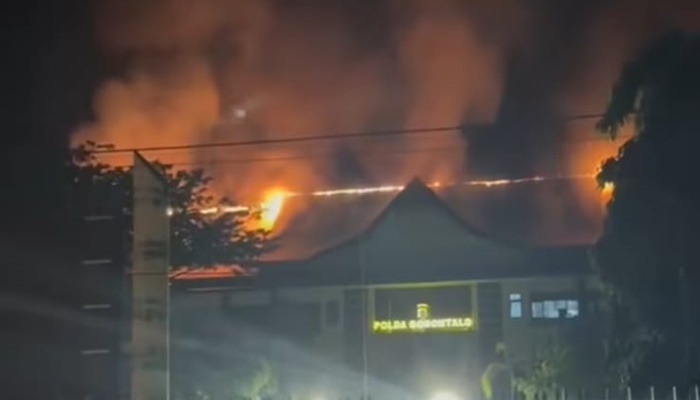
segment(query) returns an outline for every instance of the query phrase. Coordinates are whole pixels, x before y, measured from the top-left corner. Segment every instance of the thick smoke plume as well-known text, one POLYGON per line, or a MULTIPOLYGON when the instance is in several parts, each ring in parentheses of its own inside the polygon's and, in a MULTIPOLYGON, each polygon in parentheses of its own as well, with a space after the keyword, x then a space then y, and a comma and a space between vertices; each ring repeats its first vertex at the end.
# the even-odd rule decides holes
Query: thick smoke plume
MULTIPOLYGON (((372 130, 497 123, 489 133, 500 148, 490 160, 505 175, 591 173, 600 159, 614 151, 614 146, 582 140, 593 137, 593 121, 569 123, 565 116, 600 112, 605 104, 608 89, 625 61, 654 36, 672 27, 696 28, 700 6, 692 1, 568 1, 543 2, 511 0, 101 0, 95 10, 96 37, 111 75, 95 96, 95 121, 82 127, 74 136, 76 143, 88 139, 130 147, 257 139, 372 130)), ((294 146, 226 148, 202 151, 157 153, 152 155, 168 162, 211 165, 223 193, 238 199, 256 200, 264 188, 277 185, 298 191, 353 183, 403 182, 416 174, 430 180, 465 175, 465 155, 493 151, 472 146, 457 133, 429 135, 352 142, 332 141, 294 146)), ((593 193, 588 186, 582 189, 583 199, 593 193)), ((550 208, 559 209, 554 198, 550 208)))
MULTIPOLYGON (((116 77, 105 84, 95 98, 96 123, 85 127, 75 137, 76 142, 88 138, 114 143, 119 147, 257 139, 341 132, 456 125, 463 120, 486 122, 492 119, 500 96, 503 64, 499 47, 482 40, 470 18, 469 9, 459 1, 311 1, 211 0, 196 1, 169 0, 152 2, 128 1, 103 1, 96 14, 97 37, 106 57, 117 69, 116 77)), ((223 176, 232 178, 227 187, 251 188, 257 196, 261 184, 294 185, 295 189, 336 185, 363 171, 367 181, 404 180, 415 174, 428 176, 452 174, 461 169, 463 143, 456 133, 420 139, 342 143, 319 143, 295 148, 287 146, 234 150, 229 147, 197 154, 170 154, 187 162, 202 162, 212 159, 280 158, 285 161, 215 165, 223 176), (425 147, 453 150, 445 155, 423 154, 425 147), (384 153, 381 167, 370 166, 377 153, 384 153), (310 154, 316 155, 292 162, 289 157, 310 154), (387 147, 401 155, 386 158, 387 147), (346 170, 356 164, 355 172, 346 170)))

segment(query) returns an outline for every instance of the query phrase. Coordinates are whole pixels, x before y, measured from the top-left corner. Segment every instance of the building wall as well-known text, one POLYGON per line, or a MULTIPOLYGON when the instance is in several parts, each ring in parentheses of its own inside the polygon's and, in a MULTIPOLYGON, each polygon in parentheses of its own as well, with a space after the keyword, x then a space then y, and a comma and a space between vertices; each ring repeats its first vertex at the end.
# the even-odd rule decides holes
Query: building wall
POLYGON ((67 276, 65 284, 61 286, 65 291, 64 302, 70 309, 61 311, 63 326, 60 343, 62 368, 56 373, 65 377, 66 383, 62 394, 68 398, 116 400, 128 398, 128 379, 125 360, 125 344, 128 340, 126 317, 129 308, 125 296, 128 292, 127 270, 125 256, 126 240, 124 227, 126 222, 118 204, 106 204, 90 190, 81 197, 76 195, 75 220, 73 225, 75 257, 73 265, 64 271, 67 276))
MULTIPOLYGON (((486 364, 491 361, 497 343, 504 342, 508 351, 509 361, 520 362, 530 359, 536 349, 561 333, 571 320, 536 321, 531 317, 530 300, 545 295, 579 300, 581 311, 578 322, 585 317, 585 300, 596 287, 595 278, 559 278, 517 279, 489 282, 454 282, 445 284, 468 288, 476 288, 470 308, 476 312, 477 331, 454 334, 436 333, 427 334, 379 335, 371 333, 372 306, 378 292, 386 286, 372 286, 368 292, 358 287, 331 287, 285 288, 273 290, 209 292, 179 294, 173 302, 176 324, 176 337, 205 342, 223 354, 232 349, 245 347, 248 353, 279 359, 290 390, 306 390, 308 395, 333 388, 351 396, 359 396, 365 384, 374 393, 390 397, 402 398, 421 390, 436 390, 447 387, 454 391, 478 391, 478 379, 486 364), (511 318, 509 298, 510 294, 520 294, 522 299, 522 314, 520 318, 511 318), (317 313, 315 320, 295 315, 295 307, 309 306, 317 313), (258 322, 247 321, 245 314, 258 315, 258 322), (366 380, 363 374, 365 366, 370 373, 366 380), (253 329, 255 324, 269 328, 253 329), (309 336, 300 341, 299 336, 309 336)), ((229 361, 235 364, 236 355, 229 361)), ((422 290, 440 290, 427 287, 422 290)))
POLYGON ((593 303, 598 301, 597 293, 600 289, 599 281, 593 277, 582 277, 580 278, 548 278, 509 280, 502 283, 503 293, 504 339, 508 350, 509 360, 513 363, 519 363, 532 359, 537 350, 550 343, 563 340, 563 336, 572 325, 578 323, 597 323, 592 318, 593 303), (579 315, 574 320, 550 320, 543 318, 534 318, 532 314, 532 302, 540 299, 569 299, 578 301, 579 307, 579 315), (510 298, 511 294, 518 294, 522 296, 522 317, 514 318, 510 316, 510 298))

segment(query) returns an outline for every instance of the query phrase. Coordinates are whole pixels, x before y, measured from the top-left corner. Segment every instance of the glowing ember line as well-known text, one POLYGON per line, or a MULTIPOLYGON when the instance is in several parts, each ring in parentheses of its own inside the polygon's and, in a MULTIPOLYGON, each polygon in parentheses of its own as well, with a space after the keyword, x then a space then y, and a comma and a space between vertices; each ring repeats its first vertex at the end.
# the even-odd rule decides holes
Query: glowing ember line
MULTIPOLYGON (((300 196, 323 197, 329 197, 343 195, 360 195, 378 193, 389 193, 402 191, 405 187, 404 185, 383 185, 385 186, 346 188, 314 191, 307 193, 288 192, 278 189, 272 190, 267 193, 263 202, 256 206, 234 206, 214 207, 198 210, 203 214, 250 213, 258 210, 262 213, 261 224, 265 229, 271 229, 279 216, 286 199, 300 196)), ((538 176, 514 179, 478 180, 459 182, 443 182, 435 181, 426 185, 431 188, 438 188, 460 186, 478 186, 489 187, 555 180, 592 178, 596 175, 581 174, 562 177, 550 177, 538 176)), ((172 210, 167 211, 172 215, 172 210)))
MULTIPOLYGON (((513 179, 483 180, 476 180, 457 183, 453 182, 441 182, 437 181, 429 183, 425 185, 431 188, 452 187, 461 185, 470 186, 481 186, 488 187, 535 182, 551 180, 593 178, 595 175, 571 175, 560 178, 550 178, 542 176, 537 176, 525 178, 513 179)), ((342 195, 358 195, 376 193, 399 192, 403 190, 405 186, 401 185, 384 185, 386 186, 369 187, 347 188, 309 192, 307 196, 322 197, 342 195)), ((287 197, 300 196, 304 194, 294 193, 287 197)))
POLYGON ((221 208, 221 210, 218 209, 220 208, 216 208, 216 212, 215 210, 214 213, 220 212, 229 213, 234 213, 249 212, 251 211, 251 207, 245 206, 226 206, 221 208))
POLYGON ((345 195, 356 195, 373 193, 392 192, 398 192, 403 190, 404 186, 381 186, 377 187, 372 187, 350 188, 320 191, 315 191, 308 194, 316 197, 328 196, 345 195))

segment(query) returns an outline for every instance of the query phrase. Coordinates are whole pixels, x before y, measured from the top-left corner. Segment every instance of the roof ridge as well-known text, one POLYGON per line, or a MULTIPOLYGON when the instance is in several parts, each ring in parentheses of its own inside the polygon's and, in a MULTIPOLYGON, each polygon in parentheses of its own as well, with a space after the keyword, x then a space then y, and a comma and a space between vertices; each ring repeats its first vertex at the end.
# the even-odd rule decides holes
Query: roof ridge
POLYGON ((513 250, 536 250, 538 247, 522 245, 510 242, 500 238, 496 238, 471 224, 454 211, 452 207, 422 180, 418 177, 414 177, 405 185, 401 191, 397 193, 381 211, 367 226, 351 237, 344 241, 321 250, 310 256, 306 259, 312 259, 337 249, 351 244, 370 234, 389 214, 391 210, 397 202, 402 200, 412 193, 421 193, 425 195, 427 200, 431 202, 442 212, 459 224, 465 232, 483 240, 490 242, 495 245, 509 248, 513 250))

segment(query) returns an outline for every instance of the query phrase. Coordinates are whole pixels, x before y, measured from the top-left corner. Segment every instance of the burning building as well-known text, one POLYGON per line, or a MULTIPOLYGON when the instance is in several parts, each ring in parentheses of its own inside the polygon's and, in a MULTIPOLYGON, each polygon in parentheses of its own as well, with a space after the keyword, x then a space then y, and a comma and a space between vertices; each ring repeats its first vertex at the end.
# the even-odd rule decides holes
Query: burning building
POLYGON ((236 378, 250 373, 250 366, 265 360, 276 370, 276 392, 306 398, 359 398, 364 392, 374 398, 425 398, 437 391, 449 391, 461 398, 478 395, 478 380, 498 346, 506 346, 508 362, 514 366, 532 359, 537 348, 565 338, 571 329, 591 331, 598 312, 598 283, 589 265, 586 244, 546 246, 493 236, 471 222, 468 199, 474 199, 474 188, 465 192, 464 187, 437 187, 414 179, 407 186, 370 195, 341 198, 325 203, 325 207, 336 207, 336 213, 325 212, 323 220, 295 221, 285 233, 288 244, 266 258, 245 266, 256 273, 244 276, 193 275, 174 281, 173 322, 175 330, 173 368, 178 385, 187 386, 188 381, 224 392, 234 389, 236 378))

